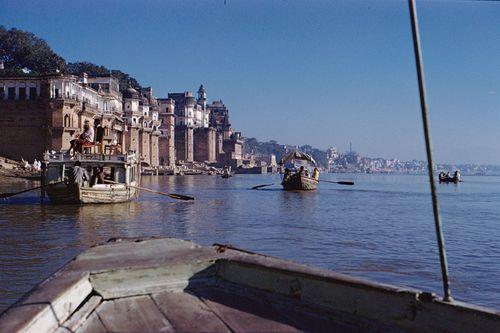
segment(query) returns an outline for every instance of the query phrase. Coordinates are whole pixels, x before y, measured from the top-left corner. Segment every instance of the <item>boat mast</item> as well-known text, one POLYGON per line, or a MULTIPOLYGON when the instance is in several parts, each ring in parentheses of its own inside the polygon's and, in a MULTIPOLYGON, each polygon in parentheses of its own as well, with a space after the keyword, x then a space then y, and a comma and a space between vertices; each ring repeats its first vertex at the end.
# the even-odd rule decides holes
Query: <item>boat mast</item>
POLYGON ((414 48, 419 89, 421 112, 425 139, 429 179, 431 190, 433 211, 438 244, 444 293, 444 301, 448 302, 452 301, 449 279, 447 260, 441 221, 438 201, 434 176, 434 168, 431 143, 429 122, 427 110, 425 82, 423 72, 422 54, 420 44, 419 27, 415 0, 408 0, 409 9, 411 18, 413 44, 414 48))

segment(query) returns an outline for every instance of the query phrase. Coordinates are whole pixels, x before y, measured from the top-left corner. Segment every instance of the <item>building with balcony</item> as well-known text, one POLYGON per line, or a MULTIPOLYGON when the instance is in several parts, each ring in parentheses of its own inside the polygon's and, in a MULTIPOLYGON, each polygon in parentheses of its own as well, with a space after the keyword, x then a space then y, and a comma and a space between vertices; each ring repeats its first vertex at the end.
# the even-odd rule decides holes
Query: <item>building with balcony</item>
POLYGON ((152 166, 159 166, 159 141, 161 122, 158 103, 150 88, 140 93, 131 87, 121 95, 118 80, 112 77, 88 77, 85 73, 81 77, 70 75, 54 74, 50 75, 14 77, 0 77, 0 155, 12 158, 33 160, 42 156, 47 149, 60 150, 69 149, 71 140, 77 137, 82 132, 85 121, 92 123, 98 118, 104 130, 103 147, 109 146, 118 151, 134 150, 139 154, 143 163, 152 166))

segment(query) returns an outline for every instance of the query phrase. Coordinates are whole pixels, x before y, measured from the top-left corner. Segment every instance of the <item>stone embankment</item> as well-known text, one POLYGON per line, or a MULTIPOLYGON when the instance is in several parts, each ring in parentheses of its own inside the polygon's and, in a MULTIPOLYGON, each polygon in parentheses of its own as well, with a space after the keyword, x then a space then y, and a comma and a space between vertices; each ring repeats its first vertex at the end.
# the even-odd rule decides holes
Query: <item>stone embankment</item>
POLYGON ((143 175, 218 175, 222 174, 224 169, 220 167, 216 167, 202 162, 191 162, 189 163, 183 163, 174 167, 162 167, 164 166, 156 167, 145 167, 141 170, 143 175))
POLYGON ((33 179, 39 177, 39 171, 34 170, 33 167, 26 163, 19 161, 12 160, 4 157, 0 157, 0 178, 2 182, 7 181, 11 182, 16 180, 15 179, 23 178, 33 179))

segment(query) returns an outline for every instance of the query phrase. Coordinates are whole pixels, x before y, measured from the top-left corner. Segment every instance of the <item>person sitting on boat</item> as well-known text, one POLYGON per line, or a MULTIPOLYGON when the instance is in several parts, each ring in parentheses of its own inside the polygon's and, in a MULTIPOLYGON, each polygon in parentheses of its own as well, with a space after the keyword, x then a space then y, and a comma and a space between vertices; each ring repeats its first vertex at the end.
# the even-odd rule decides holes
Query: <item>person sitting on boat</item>
POLYGON ((291 170, 287 168, 285 168, 283 180, 286 181, 291 175, 291 170))
POLYGON ((310 176, 309 172, 310 171, 306 169, 304 173, 305 176, 308 177, 310 176))
POLYGON ((83 146, 84 144, 93 143, 94 141, 94 128, 89 125, 90 123, 87 119, 84 124, 83 133, 79 135, 80 136, 76 139, 70 141, 70 147, 69 151, 70 153, 75 151, 81 153, 83 150, 83 146))
POLYGON ((92 176, 90 184, 93 186, 97 184, 104 184, 104 168, 101 166, 97 167, 94 167, 93 169, 92 176))
POLYGON ((460 182, 461 180, 461 176, 459 171, 457 169, 454 173, 454 177, 453 178, 455 182, 460 182))
POLYGON ((313 178, 317 180, 319 180, 319 171, 317 167, 315 167, 313 171, 313 178))
POLYGON ((298 172, 299 175, 304 175, 305 174, 305 170, 304 166, 301 166, 298 172))
POLYGON ((71 178, 70 180, 70 184, 77 184, 81 186, 83 186, 83 185, 85 181, 89 181, 90 179, 89 175, 86 169, 81 166, 81 162, 80 161, 76 161, 74 165, 72 173, 70 174, 71 178))

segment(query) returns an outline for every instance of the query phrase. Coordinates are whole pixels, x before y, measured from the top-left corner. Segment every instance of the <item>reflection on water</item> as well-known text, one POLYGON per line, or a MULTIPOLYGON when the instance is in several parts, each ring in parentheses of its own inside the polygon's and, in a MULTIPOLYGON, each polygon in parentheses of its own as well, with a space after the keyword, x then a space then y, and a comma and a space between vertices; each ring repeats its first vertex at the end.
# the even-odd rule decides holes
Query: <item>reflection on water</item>
MULTIPOLYGON (((280 183, 277 175, 238 175, 230 179, 211 176, 143 177, 142 186, 166 192, 193 195, 196 201, 184 202, 149 193, 142 193, 138 201, 123 204, 76 206, 41 205, 36 191, 0 203, 0 311, 6 307, 85 248, 113 237, 169 236, 192 240, 201 244, 228 243, 247 249, 394 284, 410 286, 441 293, 440 273, 428 187, 425 177, 413 176, 349 175, 323 175, 324 178, 356 180, 355 187, 321 183, 318 192, 285 192, 274 186, 257 190, 249 189, 256 184, 280 183)), ((452 280, 452 291, 455 298, 500 308, 500 287, 498 283, 500 251, 500 205, 500 177, 469 177, 464 184, 439 186, 445 237, 452 280)), ((13 192, 32 186, 31 181, 12 184, 0 184, 0 192, 13 192)))

